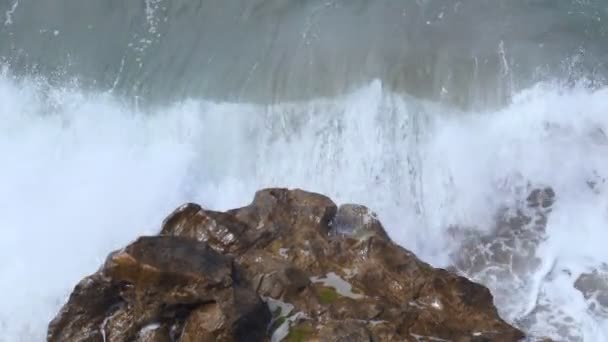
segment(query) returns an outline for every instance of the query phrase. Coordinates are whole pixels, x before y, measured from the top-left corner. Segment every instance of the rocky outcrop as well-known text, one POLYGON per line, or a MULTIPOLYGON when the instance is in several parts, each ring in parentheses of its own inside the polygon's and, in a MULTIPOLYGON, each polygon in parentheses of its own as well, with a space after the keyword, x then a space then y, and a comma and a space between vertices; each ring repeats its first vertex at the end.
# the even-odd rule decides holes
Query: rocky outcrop
POLYGON ((547 227, 556 199, 556 194, 552 187, 533 186, 529 184, 524 187, 515 189, 508 203, 500 207, 493 217, 493 224, 485 229, 465 229, 453 226, 450 230, 456 241, 461 241, 461 245, 452 254, 453 265, 452 270, 490 288, 495 297, 495 302, 505 317, 524 330, 538 332, 534 327, 538 324, 559 327, 559 331, 556 335, 569 341, 576 341, 576 327, 565 326, 563 322, 566 316, 551 304, 544 291, 539 290, 538 276, 540 272, 546 277, 551 277, 551 271, 547 275, 538 252, 542 245, 548 238, 547 227), (522 304, 530 301, 536 302, 533 308, 522 304))
POLYGON ((601 264, 598 268, 594 269, 590 272, 581 274, 577 279, 574 285, 577 290, 579 290, 587 301, 589 306, 589 310, 599 316, 604 317, 608 317, 608 264, 601 264))
POLYGON ((246 338, 263 339, 270 315, 267 307, 235 267, 233 258, 218 253, 207 244, 183 237, 156 236, 140 238, 123 250, 111 254, 99 272, 85 279, 76 287, 69 300, 55 320, 50 324, 48 336, 49 341, 169 341, 180 338, 184 341, 221 341, 242 340, 246 338))
POLYGON ((524 335, 499 317, 488 289, 447 271, 434 268, 418 259, 410 252, 392 242, 373 213, 361 205, 344 205, 337 207, 328 197, 299 190, 269 189, 258 192, 250 205, 223 213, 206 210, 195 204, 187 204, 177 209, 164 222, 159 236, 140 238, 123 250, 111 254, 100 270, 77 285, 68 302, 49 326, 48 341, 390 341, 518 341, 524 335))
POLYGON ((454 266, 457 271, 479 282, 490 286, 495 293, 499 293, 499 306, 509 312, 518 312, 513 306, 512 298, 517 298, 530 291, 529 286, 533 283, 532 279, 541 265, 541 261, 537 254, 537 250, 547 237, 546 228, 548 217, 552 210, 552 206, 555 200, 555 193, 551 187, 531 189, 527 196, 513 207, 503 207, 494 217, 495 224, 488 232, 477 229, 468 230, 455 228, 451 230, 457 241, 462 241, 462 247, 453 254, 454 266))

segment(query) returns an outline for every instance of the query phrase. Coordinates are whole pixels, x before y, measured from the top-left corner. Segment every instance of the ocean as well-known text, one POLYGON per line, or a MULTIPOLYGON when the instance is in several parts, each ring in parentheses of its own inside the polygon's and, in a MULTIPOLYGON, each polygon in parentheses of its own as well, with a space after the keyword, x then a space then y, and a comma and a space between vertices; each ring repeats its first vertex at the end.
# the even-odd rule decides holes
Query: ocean
MULTIPOLYGON (((197 202, 208 208, 224 210, 247 204, 262 187, 295 187, 326 194, 339 203, 362 203, 377 212, 391 238, 436 267, 450 267, 468 256, 464 235, 453 233, 456 226, 491 238, 498 213, 524 211, 530 190, 550 187, 556 195, 542 232, 534 232, 538 244, 530 248, 527 235, 511 237, 510 254, 526 254, 526 265, 515 266, 492 257, 482 266, 461 271, 491 289, 501 316, 534 338, 549 337, 557 341, 607 341, 608 337, 608 184, 608 4, 603 0, 322 0, 89 0, 0 0, 0 333, 0 342, 45 340, 47 326, 80 278, 96 271, 109 253, 141 235, 158 233, 162 219, 183 202, 197 202), (581 285, 582 274, 594 274, 592 284, 581 285)), ((493 242, 480 238, 478 250, 493 242)))

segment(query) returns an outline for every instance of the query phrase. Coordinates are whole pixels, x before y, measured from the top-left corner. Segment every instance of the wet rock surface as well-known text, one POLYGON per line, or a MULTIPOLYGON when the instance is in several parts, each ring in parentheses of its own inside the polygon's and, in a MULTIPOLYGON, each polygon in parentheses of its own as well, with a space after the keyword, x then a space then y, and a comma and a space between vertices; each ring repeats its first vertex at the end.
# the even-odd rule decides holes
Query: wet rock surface
MULTIPOLYGON (((555 308, 540 282, 536 279, 540 273, 546 281, 564 271, 551 266, 543 265, 538 254, 539 250, 548 237, 547 226, 557 196, 551 187, 529 187, 519 192, 514 202, 504 206, 494 215, 494 225, 487 230, 464 229, 456 227, 451 230, 457 240, 463 241, 462 245, 453 254, 454 266, 452 270, 477 282, 487 285, 495 295, 495 302, 505 316, 519 327, 527 331, 537 332, 530 328, 540 323, 547 327, 543 333, 549 333, 569 341, 580 341, 580 331, 569 315, 555 308), (527 298, 535 302, 532 308, 523 306, 518 298, 527 298)), ((541 342, 549 339, 537 339, 541 342)))
POLYGON ((48 341, 231 341, 252 338, 263 339, 270 316, 267 306, 254 291, 249 283, 240 275, 232 257, 218 253, 207 244, 193 239, 174 236, 140 237, 123 250, 112 253, 100 271, 84 280, 76 287, 67 304, 49 326, 48 341))
POLYGON ((339 207, 325 196, 300 190, 269 189, 258 192, 250 205, 223 213, 206 210, 195 204, 187 204, 177 209, 164 222, 159 236, 140 238, 124 249, 111 254, 100 270, 77 285, 69 300, 49 326, 48 341, 374 341, 519 341, 524 334, 506 323, 499 317, 488 289, 448 271, 434 268, 418 259, 415 255, 391 241, 374 214, 365 207, 348 204, 339 207))
POLYGON ((589 309, 593 312, 604 317, 608 317, 608 265, 603 264, 587 273, 581 274, 577 279, 574 285, 576 289, 580 291, 589 304, 589 309))
POLYGON ((487 232, 481 232, 473 230, 453 230, 452 233, 459 235, 457 239, 463 241, 462 247, 453 255, 455 268, 460 272, 483 284, 495 284, 493 290, 504 293, 505 302, 498 305, 507 311, 515 312, 510 308, 509 297, 518 295, 518 292, 528 291, 527 287, 531 284, 530 279, 538 270, 541 265, 541 260, 537 255, 537 251, 543 241, 547 238, 546 229, 548 217, 551 212, 556 195, 551 187, 531 189, 526 197, 511 207, 503 207, 494 217, 495 226, 487 232))

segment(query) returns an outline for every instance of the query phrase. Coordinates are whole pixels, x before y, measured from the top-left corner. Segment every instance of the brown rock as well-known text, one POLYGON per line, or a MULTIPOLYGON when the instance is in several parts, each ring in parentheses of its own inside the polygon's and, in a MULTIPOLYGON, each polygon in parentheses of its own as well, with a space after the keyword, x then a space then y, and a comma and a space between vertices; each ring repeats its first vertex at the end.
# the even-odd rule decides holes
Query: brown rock
POLYGON ((367 327, 365 322, 349 320, 343 321, 332 321, 322 327, 319 332, 320 341, 325 342, 368 342, 372 341, 372 337, 367 327))
MULTIPOLYGON (((447 271, 434 268, 418 259, 415 255, 392 242, 373 213, 365 207, 351 204, 337 207, 328 197, 300 190, 268 189, 257 192, 251 205, 223 213, 206 210, 195 204, 188 204, 179 208, 164 221, 160 237, 141 238, 125 249, 111 255, 97 277, 105 277, 111 296, 85 314, 75 314, 76 305, 86 312, 87 293, 81 294, 82 300, 71 300, 50 327, 49 340, 58 341, 60 336, 99 336, 90 331, 106 321, 104 335, 143 339, 144 335, 160 341, 167 336, 178 341, 263 341, 271 338, 289 341, 411 341, 436 338, 457 341, 517 341, 524 335, 499 318, 489 289, 447 271), (109 310, 105 303, 119 306, 113 311, 109 310), (142 331, 154 323, 155 329, 142 331), (267 302, 268 307, 260 301, 259 295, 267 302), (84 326, 90 327, 88 332, 81 331, 84 326), (271 323, 268 308, 273 312, 271 323)), ((539 207, 544 207, 547 199, 538 197, 539 207)))
POLYGON ((179 236, 194 239, 208 243, 213 248, 220 252, 235 252, 242 248, 247 247, 246 239, 243 235, 247 230, 247 225, 239 221, 231 215, 224 213, 204 210, 198 205, 189 203, 182 206, 176 210, 164 221, 160 235, 179 236))
POLYGON ((94 274, 94 275, 84 278, 74 289, 69 299, 69 305, 64 306, 58 314, 56 318, 50 323, 47 337, 49 341, 103 341, 104 337, 101 329, 100 329, 106 317, 112 314, 116 310, 116 306, 121 303, 121 299, 118 293, 118 286, 99 273, 94 274))
POLYGON ((224 289, 232 286, 232 259, 216 252, 207 245, 191 239, 176 237, 142 237, 122 251, 110 255, 104 267, 104 273, 116 282, 130 284, 132 291, 138 302, 149 308, 150 303, 159 306, 168 306, 180 304, 195 304, 215 300, 210 289, 224 289))
POLYGON ((246 335, 254 341, 262 341, 270 318, 268 309, 246 280, 241 277, 231 257, 220 254, 206 244, 193 239, 178 237, 159 236, 140 238, 123 250, 111 254, 100 271, 77 286, 73 295, 49 328, 48 341, 80 340, 85 341, 168 341, 175 339, 186 341, 242 341, 246 335), (149 329, 157 324, 159 328, 149 329), (216 321, 208 320, 211 316, 216 321))

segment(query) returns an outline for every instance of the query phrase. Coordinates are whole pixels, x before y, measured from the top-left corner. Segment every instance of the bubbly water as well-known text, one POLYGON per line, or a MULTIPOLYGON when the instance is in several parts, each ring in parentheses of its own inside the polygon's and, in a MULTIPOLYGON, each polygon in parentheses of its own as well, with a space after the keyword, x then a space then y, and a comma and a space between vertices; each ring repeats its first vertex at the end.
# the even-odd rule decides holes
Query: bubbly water
MULTIPOLYGON (((527 50, 535 42, 529 30, 517 31, 515 26, 492 25, 472 11, 472 2, 415 1, 395 12, 396 1, 378 1, 376 5, 347 6, 338 1, 321 2, 255 1, 238 14, 259 20, 238 32, 217 30, 232 40, 251 26, 264 44, 223 46, 220 38, 208 41, 208 28, 225 25, 218 17, 244 5, 235 0, 216 7, 201 1, 208 14, 193 55, 229 57, 231 61, 196 63, 181 54, 188 44, 176 37, 161 42, 162 35, 191 34, 172 15, 191 15, 178 6, 193 6, 194 1, 176 2, 168 8, 163 0, 150 0, 116 13, 113 1, 86 8, 71 0, 35 2, 0 0, 0 13, 5 13, 0 46, 6 64, 0 76, 0 341, 43 341, 47 325, 79 280, 99 267, 107 254, 141 235, 156 233, 163 218, 182 202, 193 201, 214 209, 226 209, 248 204, 256 190, 269 186, 297 187, 326 194, 339 202, 363 203, 376 211, 393 239, 436 267, 449 267, 460 250, 463 241, 450 232, 453 227, 468 227, 481 233, 488 232, 500 207, 516 207, 529 188, 551 186, 556 195, 541 244, 534 252, 541 262, 527 274, 498 279, 466 274, 491 288, 502 317, 532 335, 564 340, 608 341, 608 308, 599 296, 586 297, 574 286, 581 273, 608 271, 608 188, 608 88, 602 84, 606 44, 594 44, 608 29, 581 19, 608 17, 604 2, 556 1, 551 5, 540 1, 534 7, 497 5, 479 2, 488 19, 516 13, 523 23, 543 17, 543 22, 579 26, 585 53, 571 50, 565 35, 563 44, 545 36, 549 52, 527 50), (407 17, 414 10, 423 17, 403 30, 419 29, 419 35, 406 35, 407 50, 392 51, 396 37, 384 36, 392 21, 362 20, 375 12, 407 17), (387 37, 388 44, 345 44, 329 51, 324 33, 331 32, 329 41, 350 34, 342 30, 356 23, 354 32, 387 37), (85 33, 103 24, 102 13, 108 13, 106 27, 123 27, 130 37, 114 36, 101 29, 96 32, 109 41, 95 54, 85 33), (453 41, 475 32, 492 36, 479 41, 478 55, 463 53, 464 40, 453 41), (391 56, 413 60, 416 66, 398 64, 405 76, 391 79, 391 56), (449 18, 462 12, 479 19, 474 31, 449 18), (118 25, 123 16, 143 21, 138 32, 118 25), (268 17, 279 17, 275 38, 266 39, 268 17), (568 23, 542 16, 571 11, 568 23), (242 52, 253 51, 252 56, 271 46, 271 53, 259 60, 242 52), (117 54, 108 45, 124 43, 129 53, 117 54), (292 39, 295 35, 315 46, 305 50, 292 39), (458 34, 432 27, 446 21, 458 34), (416 51, 435 56, 430 66, 416 51), (67 16, 50 23, 61 7, 67 16), (221 79, 230 64, 237 70, 221 79), (47 12, 39 27, 31 23, 47 12), (71 10, 83 16, 66 19, 71 10), (333 31, 328 28, 330 22, 340 23, 333 31), (307 56, 288 54, 306 50, 307 56), (545 56, 547 65, 535 64, 545 56)), ((597 286, 608 292, 608 281, 597 286)))

